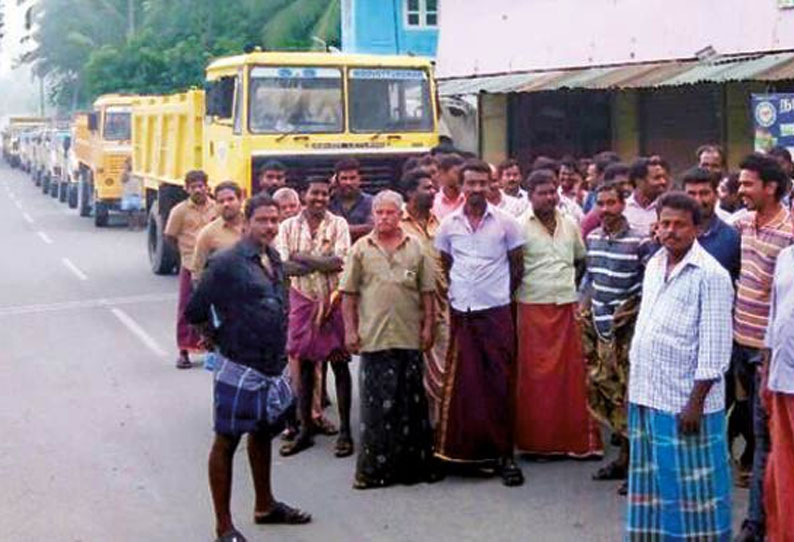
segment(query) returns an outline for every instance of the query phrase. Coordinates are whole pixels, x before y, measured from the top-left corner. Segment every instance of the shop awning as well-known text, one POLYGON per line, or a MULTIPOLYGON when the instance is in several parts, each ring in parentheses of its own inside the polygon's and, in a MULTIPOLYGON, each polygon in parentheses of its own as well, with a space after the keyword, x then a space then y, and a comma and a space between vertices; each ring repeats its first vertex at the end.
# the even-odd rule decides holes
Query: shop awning
POLYGON ((794 79, 794 52, 744 55, 717 58, 710 61, 682 60, 600 67, 529 71, 504 74, 443 79, 439 79, 439 93, 446 96, 486 93, 537 92, 564 89, 622 89, 668 87, 704 83, 722 83, 734 81, 752 81, 767 82, 794 79))

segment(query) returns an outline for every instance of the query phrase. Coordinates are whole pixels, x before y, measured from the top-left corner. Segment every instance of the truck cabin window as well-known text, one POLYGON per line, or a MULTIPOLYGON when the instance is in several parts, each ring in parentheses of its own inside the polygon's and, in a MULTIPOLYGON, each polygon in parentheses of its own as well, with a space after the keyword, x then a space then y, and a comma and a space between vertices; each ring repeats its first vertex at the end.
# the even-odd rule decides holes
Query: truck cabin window
POLYGON ((122 109, 108 108, 105 113, 103 131, 103 137, 105 140, 116 141, 131 140, 131 113, 129 109, 122 109))
POLYGON ((250 87, 249 128, 252 133, 282 134, 287 133, 337 133, 343 131, 342 78, 341 71, 336 68, 290 67, 256 67, 251 70, 250 87))
POLYGON ((357 68, 350 70, 349 81, 349 98, 351 131, 358 133, 405 132, 420 132, 432 130, 433 126, 429 79, 426 71, 415 69, 369 69, 357 68))

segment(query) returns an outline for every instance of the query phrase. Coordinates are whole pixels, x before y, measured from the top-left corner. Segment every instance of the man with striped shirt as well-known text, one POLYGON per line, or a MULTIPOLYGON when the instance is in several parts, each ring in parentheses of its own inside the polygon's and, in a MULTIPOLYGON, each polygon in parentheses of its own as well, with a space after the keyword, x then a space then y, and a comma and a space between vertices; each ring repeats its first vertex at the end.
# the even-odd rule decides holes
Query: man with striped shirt
POLYGON ((626 478, 629 457, 628 453, 626 397, 629 365, 628 351, 635 324, 642 284, 644 261, 648 253, 648 238, 630 226, 623 214, 625 207, 625 194, 618 183, 608 183, 597 188, 596 207, 602 219, 602 226, 591 232, 586 238, 587 254, 586 260, 587 280, 584 290, 586 299, 582 304, 583 344, 588 366, 588 400, 591 413, 620 437, 620 454, 618 458, 595 473, 593 480, 617 480, 626 478))
POLYGON ((754 443, 754 453, 750 489, 748 516, 736 541, 741 542, 763 541, 764 537, 765 514, 763 504, 763 480, 769 448, 768 416, 761 403, 761 364, 765 333, 769 318, 771 290, 775 265, 779 252, 794 243, 794 229, 789 211, 781 204, 787 181, 785 174, 773 158, 759 153, 752 153, 740 163, 739 193, 750 212, 735 224, 741 236, 742 251, 740 276, 738 281, 734 315, 734 343, 732 364, 740 382, 747 392, 752 412, 754 443))

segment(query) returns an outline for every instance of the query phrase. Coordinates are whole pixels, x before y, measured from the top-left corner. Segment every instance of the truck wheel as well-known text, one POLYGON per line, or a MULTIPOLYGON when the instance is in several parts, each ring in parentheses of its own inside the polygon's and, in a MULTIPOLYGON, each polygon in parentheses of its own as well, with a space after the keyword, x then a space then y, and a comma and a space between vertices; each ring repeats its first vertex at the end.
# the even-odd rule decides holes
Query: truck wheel
POLYGON ((96 227, 105 227, 108 225, 109 215, 109 209, 107 204, 103 202, 99 201, 94 201, 94 223, 96 227))
POLYGON ((69 182, 67 185, 68 197, 67 196, 69 208, 74 209, 78 208, 78 191, 79 193, 78 184, 69 182))
POLYGON ((39 177, 41 179, 41 183, 40 184, 42 189, 42 193, 44 194, 48 194, 50 189, 50 180, 49 176, 41 173, 40 172, 39 177))
POLYGON ((165 226, 163 218, 159 212, 159 207, 156 201, 152 206, 147 219, 147 248, 152 272, 158 275, 164 275, 173 274, 176 272, 179 260, 178 252, 172 243, 168 242, 165 238, 163 234, 165 226))
POLYGON ((58 198, 59 194, 59 188, 60 184, 55 178, 51 178, 50 181, 50 196, 53 198, 58 198))
POLYGON ((34 181, 35 186, 40 187, 41 187, 42 183, 42 180, 39 174, 35 171, 31 171, 30 173, 34 181))
POLYGON ((88 217, 91 213, 91 204, 92 192, 90 189, 90 184, 82 177, 79 184, 78 204, 79 202, 79 215, 82 217, 88 217))
POLYGON ((59 202, 63 203, 67 201, 68 191, 68 184, 62 181, 58 183, 58 198, 59 202))

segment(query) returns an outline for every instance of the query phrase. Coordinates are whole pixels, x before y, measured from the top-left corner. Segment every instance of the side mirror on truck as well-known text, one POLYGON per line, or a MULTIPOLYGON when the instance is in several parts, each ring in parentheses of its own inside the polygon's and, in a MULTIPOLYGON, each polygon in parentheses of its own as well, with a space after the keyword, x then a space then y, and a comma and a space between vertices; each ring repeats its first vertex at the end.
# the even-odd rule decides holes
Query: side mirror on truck
POLYGON ((97 112, 88 113, 87 118, 88 127, 89 131, 94 132, 98 131, 99 121, 97 112))

